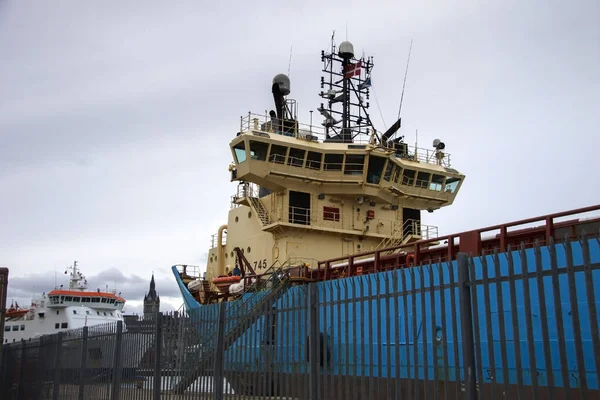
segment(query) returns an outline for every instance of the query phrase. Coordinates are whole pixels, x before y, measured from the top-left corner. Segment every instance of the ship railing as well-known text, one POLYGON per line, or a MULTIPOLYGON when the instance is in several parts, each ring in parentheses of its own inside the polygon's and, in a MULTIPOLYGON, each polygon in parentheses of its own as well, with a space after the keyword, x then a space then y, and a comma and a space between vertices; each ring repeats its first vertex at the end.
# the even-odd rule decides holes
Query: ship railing
POLYGON ((420 220, 412 219, 407 219, 403 221, 402 237, 405 238, 412 235, 420 237, 424 239, 432 239, 438 237, 438 227, 436 226, 422 224, 420 220))
POLYGON ((193 278, 201 278, 201 276, 200 271, 201 267, 196 265, 182 264, 179 264, 175 265, 179 273, 183 276, 187 276, 193 278))
MULTIPOLYGON (((280 209, 275 211, 271 214, 273 221, 285 222, 288 223, 308 226, 313 225, 321 228, 344 229, 350 230, 355 229, 353 218, 345 218, 339 207, 331 206, 324 209, 290 206, 283 210, 280 209)), ((368 220, 371 225, 371 233, 382 235, 391 236, 399 232, 394 226, 393 221, 376 218, 373 218, 368 220)), ((427 228, 427 233, 430 234, 437 232, 437 227, 423 225, 423 228, 427 228)))
MULTIPOLYGON (((210 240, 210 249, 212 249, 217 248, 218 244, 218 234, 216 233, 214 234, 212 234, 210 240)), ((224 246, 226 244, 227 238, 227 230, 224 230, 223 232, 222 239, 222 243, 220 243, 224 246)))
POLYGON ((399 253, 412 254, 414 258, 410 265, 418 265, 423 262, 446 262, 455 260, 458 252, 465 252, 477 256, 495 251, 502 252, 522 246, 526 248, 532 248, 537 244, 541 246, 550 244, 555 241, 575 239, 582 236, 591 237, 597 234, 600 228, 600 204, 592 206, 496 225, 474 230, 428 238, 423 238, 417 241, 357 254, 319 261, 317 270, 322 278, 326 279, 338 269, 343 268, 349 270, 349 275, 355 274, 358 268, 370 268, 370 272, 375 272, 403 267, 409 264, 396 261, 399 253), (382 262, 387 258, 395 262, 382 262), (396 253, 388 257, 387 254, 392 251, 396 253), (582 218, 586 213, 588 218, 582 218))
MULTIPOLYGON (((320 125, 306 124, 296 121, 290 126, 287 122, 277 123, 273 121, 271 117, 265 114, 250 113, 240 117, 240 132, 254 131, 259 132, 280 134, 304 140, 321 143, 326 139, 324 126, 320 125)), ((398 158, 410 161, 427 163, 450 167, 450 154, 436 149, 429 149, 411 145, 403 142, 400 148, 389 147, 386 143, 381 147, 395 154, 398 158)), ((362 132, 366 135, 357 135, 353 141, 354 144, 372 144, 372 128, 368 128, 362 132)))

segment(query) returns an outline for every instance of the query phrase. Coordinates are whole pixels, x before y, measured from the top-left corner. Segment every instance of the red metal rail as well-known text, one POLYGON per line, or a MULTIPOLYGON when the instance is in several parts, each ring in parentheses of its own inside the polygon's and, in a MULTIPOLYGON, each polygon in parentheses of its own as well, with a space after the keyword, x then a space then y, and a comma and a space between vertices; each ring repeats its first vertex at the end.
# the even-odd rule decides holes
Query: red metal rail
POLYGON ((527 248, 531 247, 537 242, 544 244, 548 243, 551 238, 560 240, 566 236, 571 237, 577 237, 584 231, 590 234, 597 234, 600 227, 600 217, 583 220, 578 218, 565 221, 555 221, 559 218, 572 216, 600 210, 600 204, 592 206, 492 226, 480 229, 428 239, 394 247, 318 262, 318 269, 310 271, 310 278, 314 280, 327 280, 347 276, 360 275, 366 273, 384 271, 422 263, 454 260, 459 252, 468 253, 477 256, 496 249, 500 252, 506 251, 508 247, 515 248, 523 243, 527 248), (533 227, 522 227, 526 225, 540 222, 544 224, 533 227), (489 238, 483 235, 492 233, 489 238))

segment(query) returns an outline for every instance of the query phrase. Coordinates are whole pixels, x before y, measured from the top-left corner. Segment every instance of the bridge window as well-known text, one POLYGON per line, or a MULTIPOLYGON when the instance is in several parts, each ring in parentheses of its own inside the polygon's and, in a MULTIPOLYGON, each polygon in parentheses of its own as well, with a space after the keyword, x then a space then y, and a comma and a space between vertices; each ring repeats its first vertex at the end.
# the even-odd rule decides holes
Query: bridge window
POLYGON ((456 190, 460 182, 460 178, 448 177, 446 181, 445 188, 445 192, 455 193, 456 190))
POLYGON ((392 175, 392 171, 395 166, 395 164, 388 160, 384 176, 384 180, 389 181, 390 181, 392 175))
POLYGON ((68 323, 64 322, 62 323, 61 324, 61 328, 63 329, 67 329, 68 327, 68 323))
POLYGON ((417 177, 416 186, 422 188, 427 188, 429 185, 430 173, 419 171, 417 175, 417 177))
POLYGON ((415 179, 416 171, 412 170, 409 170, 405 169, 403 173, 402 182, 402 184, 410 186, 413 186, 414 184, 415 179))
POLYGON ((74 296, 73 301, 77 303, 81 302, 81 298, 79 297, 75 297, 74 296))
POLYGON ((276 145, 272 145, 271 148, 269 159, 270 162, 278 163, 282 164, 285 163, 285 160, 287 152, 287 148, 283 146, 276 145))
POLYGON ((20 325, 20 330, 23 331, 25 330, 25 325, 20 325))
POLYGON ((402 167, 395 165, 395 167, 392 172, 391 182, 398 183, 402 175, 401 173, 402 171, 402 167))
POLYGON ((306 168, 320 170, 321 168, 322 155, 321 153, 313 152, 309 151, 307 157, 306 168))
POLYGON ((384 165, 387 159, 380 157, 370 155, 369 162, 367 174, 367 183, 379 184, 383 171, 384 165))
POLYGON ((437 191, 441 191, 442 189, 445 177, 440 175, 433 174, 429 188, 432 190, 437 191))
POLYGON ((339 208, 335 207, 325 207, 327 206, 323 207, 323 219, 329 221, 333 221, 337 222, 340 221, 340 212, 339 208))
POLYGON ((343 154, 325 154, 324 169, 324 170, 329 171, 340 171, 342 170, 343 158, 343 154))
POLYGON ((65 297, 65 301, 70 302, 74 299, 70 296, 66 296, 68 297, 65 297))
POLYGON ((59 323, 55 323, 55 329, 59 329, 60 325, 59 323))
POLYGON ((12 331, 17 331, 19 330, 19 326, 17 325, 13 325, 12 327, 12 331))
POLYGON ((268 144, 262 142, 250 141, 250 154, 251 158, 257 160, 262 161, 266 161, 268 150, 268 144))
POLYGON ((245 142, 241 142, 234 146, 234 150, 237 162, 239 163, 243 163, 246 159, 245 142))
POLYGON ((6 332, 10 332, 11 328, 11 326, 7 325, 6 327, 5 325, 4 331, 6 332))
POLYGON ((364 155, 350 155, 350 154, 346 156, 346 160, 344 169, 344 173, 351 175, 362 175, 364 167, 364 155))
POLYGON ((94 303, 98 303, 100 302, 100 298, 96 297, 94 297, 93 299, 92 297, 92 302, 94 303))
POLYGON ((304 150, 294 148, 290 148, 290 150, 287 164, 290 165, 298 167, 302 167, 304 163, 304 160, 306 151, 304 150))

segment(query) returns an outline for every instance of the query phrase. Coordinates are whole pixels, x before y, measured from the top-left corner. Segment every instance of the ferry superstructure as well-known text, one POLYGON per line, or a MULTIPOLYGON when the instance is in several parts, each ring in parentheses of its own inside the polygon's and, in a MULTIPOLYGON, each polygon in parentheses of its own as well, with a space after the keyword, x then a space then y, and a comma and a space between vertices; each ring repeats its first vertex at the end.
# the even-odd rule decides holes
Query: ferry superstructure
POLYGON ((26 340, 79 328, 123 321, 123 309, 127 301, 114 290, 109 292, 99 290, 93 291, 88 290, 87 278, 80 272, 76 260, 70 270, 68 288, 63 290, 62 286, 34 298, 29 308, 14 307, 7 309, 4 332, 4 343, 13 343, 22 340, 26 340))

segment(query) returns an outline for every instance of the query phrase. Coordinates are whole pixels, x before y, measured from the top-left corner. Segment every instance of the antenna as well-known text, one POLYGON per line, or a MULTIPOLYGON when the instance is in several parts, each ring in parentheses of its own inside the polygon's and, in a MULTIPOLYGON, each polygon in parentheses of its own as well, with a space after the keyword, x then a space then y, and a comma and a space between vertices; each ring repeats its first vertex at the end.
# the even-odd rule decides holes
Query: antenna
POLYGON ((292 56, 292 46, 290 46, 290 54, 288 68, 288 78, 290 75, 291 66, 292 56))
POLYGON ((403 87, 401 95, 400 105, 399 106, 398 119, 400 119, 400 116, 402 105, 406 82, 408 69, 412 47, 413 39, 411 39, 411 43, 410 44, 408 57, 404 80, 403 87))

